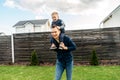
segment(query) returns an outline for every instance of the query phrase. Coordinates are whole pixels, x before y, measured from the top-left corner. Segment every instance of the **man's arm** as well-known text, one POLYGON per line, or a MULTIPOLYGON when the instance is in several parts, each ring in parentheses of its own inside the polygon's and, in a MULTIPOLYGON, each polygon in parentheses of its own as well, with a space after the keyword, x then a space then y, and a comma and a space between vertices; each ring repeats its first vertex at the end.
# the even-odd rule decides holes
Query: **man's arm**
POLYGON ((69 38, 68 43, 69 45, 67 47, 68 49, 66 50, 72 51, 76 49, 76 44, 72 41, 73 40, 69 38))

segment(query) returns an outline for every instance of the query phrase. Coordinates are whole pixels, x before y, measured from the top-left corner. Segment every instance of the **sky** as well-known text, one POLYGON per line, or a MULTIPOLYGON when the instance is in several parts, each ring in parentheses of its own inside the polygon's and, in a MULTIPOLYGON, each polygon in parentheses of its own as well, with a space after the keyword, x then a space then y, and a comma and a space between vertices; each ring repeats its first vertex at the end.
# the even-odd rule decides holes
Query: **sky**
POLYGON ((119 5, 120 5, 120 0, 0 0, 0 33, 2 32, 6 34, 11 34, 15 33, 15 29, 12 27, 19 21, 29 20, 42 19, 49 19, 51 24, 51 13, 54 11, 58 11, 60 19, 62 19, 66 25, 65 29, 68 30, 75 30, 88 29, 99 28, 99 25, 102 20, 119 5))

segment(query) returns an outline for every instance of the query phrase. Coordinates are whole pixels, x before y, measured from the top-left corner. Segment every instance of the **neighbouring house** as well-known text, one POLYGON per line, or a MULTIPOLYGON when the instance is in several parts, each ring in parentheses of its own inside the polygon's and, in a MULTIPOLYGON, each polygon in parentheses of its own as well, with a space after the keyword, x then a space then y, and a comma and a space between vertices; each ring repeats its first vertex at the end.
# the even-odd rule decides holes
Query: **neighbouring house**
POLYGON ((114 9, 111 13, 102 20, 100 24, 100 27, 105 27, 103 28, 108 27, 120 27, 120 4, 118 7, 114 9))
POLYGON ((7 35, 3 32, 0 32, 0 36, 2 36, 7 35))
POLYGON ((46 32, 50 31, 50 24, 49 19, 41 19, 39 20, 32 20, 20 21, 16 23, 13 27, 15 28, 16 33, 25 33, 38 32, 46 32))

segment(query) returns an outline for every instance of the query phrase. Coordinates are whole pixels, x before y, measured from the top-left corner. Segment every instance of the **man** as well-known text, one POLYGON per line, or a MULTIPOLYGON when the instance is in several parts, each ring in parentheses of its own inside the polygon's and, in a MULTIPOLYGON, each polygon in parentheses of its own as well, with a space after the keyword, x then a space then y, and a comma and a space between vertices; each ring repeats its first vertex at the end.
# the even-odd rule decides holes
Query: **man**
POLYGON ((63 40, 63 44, 62 42, 61 47, 64 49, 60 50, 62 49, 59 49, 59 44, 60 44, 59 40, 60 30, 56 27, 52 27, 51 32, 51 34, 54 40, 54 42, 57 48, 55 51, 57 52, 56 68, 56 73, 55 80, 60 80, 62 76, 64 69, 66 69, 66 72, 67 80, 72 80, 72 75, 73 61, 73 57, 71 51, 75 50, 76 49, 76 45, 75 44, 69 37, 65 35, 63 38, 65 38, 63 40))

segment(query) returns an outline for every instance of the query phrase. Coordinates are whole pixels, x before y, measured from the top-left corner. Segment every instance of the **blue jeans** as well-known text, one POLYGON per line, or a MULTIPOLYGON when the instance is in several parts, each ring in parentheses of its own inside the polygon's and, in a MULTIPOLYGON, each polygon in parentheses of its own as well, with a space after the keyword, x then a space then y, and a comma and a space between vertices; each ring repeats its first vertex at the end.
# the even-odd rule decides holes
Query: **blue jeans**
POLYGON ((55 80, 61 80, 62 75, 64 71, 65 68, 66 70, 66 72, 67 80, 72 80, 72 71, 73 65, 73 61, 65 63, 66 62, 62 62, 61 64, 61 62, 57 60, 56 63, 56 73, 55 80))

